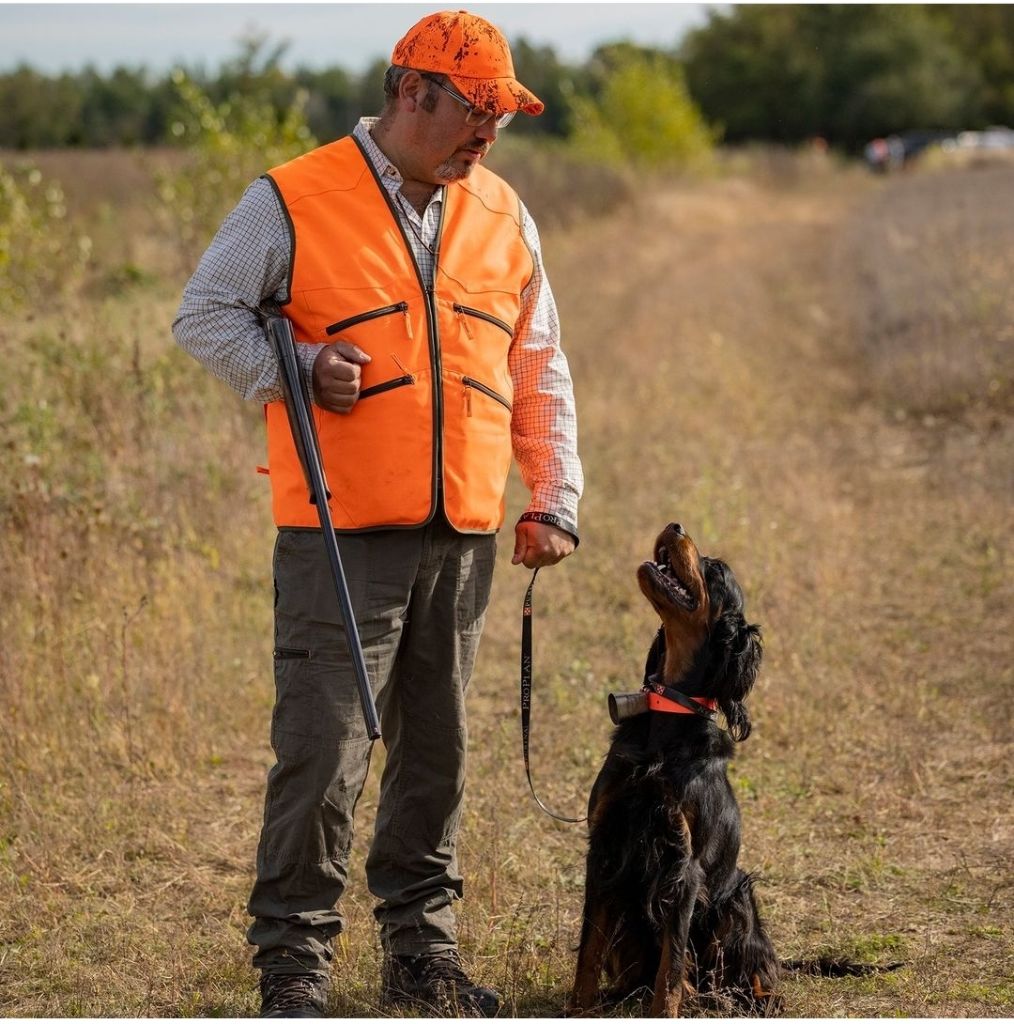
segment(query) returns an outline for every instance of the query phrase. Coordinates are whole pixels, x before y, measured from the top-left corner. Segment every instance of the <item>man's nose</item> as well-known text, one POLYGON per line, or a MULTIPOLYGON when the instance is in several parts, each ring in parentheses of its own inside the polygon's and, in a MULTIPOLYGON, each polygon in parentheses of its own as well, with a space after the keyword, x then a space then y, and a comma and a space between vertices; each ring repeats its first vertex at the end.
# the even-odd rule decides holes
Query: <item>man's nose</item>
POLYGON ((496 117, 491 117, 486 123, 476 128, 476 136, 490 143, 496 140, 498 133, 498 128, 496 122, 496 117))

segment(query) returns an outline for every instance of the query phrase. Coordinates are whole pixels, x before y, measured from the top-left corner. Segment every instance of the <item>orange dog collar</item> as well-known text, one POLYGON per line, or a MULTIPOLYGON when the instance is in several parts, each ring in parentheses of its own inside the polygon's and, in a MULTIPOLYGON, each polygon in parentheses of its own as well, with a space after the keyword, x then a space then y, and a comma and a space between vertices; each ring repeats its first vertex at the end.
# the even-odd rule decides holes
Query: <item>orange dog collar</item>
MULTIPOLYGON (((691 715, 697 713, 692 710, 665 697, 650 691, 647 693, 649 710, 661 712, 691 715)), ((690 699, 702 706, 706 710, 714 712, 717 708, 717 703, 714 699, 691 697, 690 699)))

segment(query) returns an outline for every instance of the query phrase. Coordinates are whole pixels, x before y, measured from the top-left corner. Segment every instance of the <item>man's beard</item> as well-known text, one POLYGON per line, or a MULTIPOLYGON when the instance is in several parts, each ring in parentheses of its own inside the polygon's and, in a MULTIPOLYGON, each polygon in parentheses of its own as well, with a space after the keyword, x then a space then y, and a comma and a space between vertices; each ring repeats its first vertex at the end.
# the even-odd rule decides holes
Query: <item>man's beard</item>
POLYGON ((435 171, 435 176, 437 180, 445 184, 467 178, 475 165, 470 163, 463 166, 456 166, 452 161, 448 160, 437 167, 435 171))
POLYGON ((472 162, 467 161, 462 165, 454 163, 453 156, 438 166, 434 174, 442 183, 449 183, 467 178, 471 173, 473 169, 488 153, 492 145, 484 144, 477 139, 472 146, 475 150, 481 150, 481 155, 478 161, 472 162))

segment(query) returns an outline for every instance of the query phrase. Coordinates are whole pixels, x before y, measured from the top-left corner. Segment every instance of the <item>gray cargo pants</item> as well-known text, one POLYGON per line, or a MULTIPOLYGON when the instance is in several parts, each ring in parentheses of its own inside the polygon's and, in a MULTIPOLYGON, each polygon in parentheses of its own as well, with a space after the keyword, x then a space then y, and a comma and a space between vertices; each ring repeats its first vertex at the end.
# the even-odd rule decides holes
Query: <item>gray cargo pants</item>
MULTIPOLYGON (((423 528, 339 536, 339 545, 387 752, 374 836, 366 866, 369 889, 379 900, 376 910, 384 951, 400 956, 454 948, 457 936, 451 902, 463 895, 455 848, 464 789, 466 746, 465 693, 475 658, 489 596, 496 548, 494 535, 461 535, 440 518, 423 528)), ((332 937, 343 931, 343 918, 336 906, 346 886, 355 807, 368 772, 370 751, 332 579, 319 531, 281 529, 275 546, 275 702, 270 735, 277 760, 268 777, 264 822, 257 854, 257 877, 247 909, 254 918, 247 940, 258 948, 253 965, 273 974, 328 969, 332 937)))

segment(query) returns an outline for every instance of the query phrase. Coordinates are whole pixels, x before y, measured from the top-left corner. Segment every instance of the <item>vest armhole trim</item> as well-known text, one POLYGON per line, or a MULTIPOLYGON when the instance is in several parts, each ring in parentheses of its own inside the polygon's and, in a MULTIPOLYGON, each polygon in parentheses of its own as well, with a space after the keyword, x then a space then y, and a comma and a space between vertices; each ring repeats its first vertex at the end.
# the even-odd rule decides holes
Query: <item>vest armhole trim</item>
POLYGON ((532 269, 529 277, 521 290, 521 295, 530 286, 535 276, 536 268, 536 261, 535 254, 525 234, 525 220, 526 210, 520 196, 515 193, 518 204, 518 212, 519 234, 532 262, 532 269))
POLYGON ((277 182, 268 172, 262 175, 271 185, 283 214, 289 239, 289 256, 284 297, 280 305, 288 305, 292 300, 291 292, 294 273, 296 238, 291 215, 277 182))

